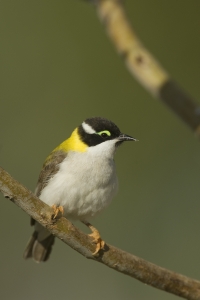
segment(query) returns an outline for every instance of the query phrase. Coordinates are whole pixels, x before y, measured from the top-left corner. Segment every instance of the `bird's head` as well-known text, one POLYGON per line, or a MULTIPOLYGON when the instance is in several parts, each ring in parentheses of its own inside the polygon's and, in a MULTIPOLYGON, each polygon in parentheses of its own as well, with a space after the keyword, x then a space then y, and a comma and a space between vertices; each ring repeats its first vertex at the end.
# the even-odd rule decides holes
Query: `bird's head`
POLYGON ((114 152, 117 147, 121 144, 126 141, 137 141, 136 139, 126 134, 122 133, 121 132, 119 128, 112 122, 111 121, 101 117, 92 117, 94 118, 89 118, 84 121, 77 129, 77 134, 81 142, 88 147, 92 147, 104 151, 108 151, 114 152))
POLYGON ((126 141, 136 141, 138 140, 130 136, 121 132, 119 128, 111 121, 101 117, 94 117, 87 119, 73 131, 70 137, 53 150, 53 151, 47 159, 46 162, 49 162, 52 158, 52 154, 54 158, 55 153, 63 153, 65 155, 71 152, 88 152, 96 156, 103 157, 112 158, 114 154, 117 147, 126 141))

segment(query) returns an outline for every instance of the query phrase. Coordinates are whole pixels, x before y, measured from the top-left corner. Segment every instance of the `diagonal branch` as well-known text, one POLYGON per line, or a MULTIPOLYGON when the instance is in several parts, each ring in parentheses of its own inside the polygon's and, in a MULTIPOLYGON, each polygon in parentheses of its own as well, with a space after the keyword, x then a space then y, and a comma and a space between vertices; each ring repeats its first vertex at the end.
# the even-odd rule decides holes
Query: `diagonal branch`
POLYGON ((0 166, 0 190, 6 198, 10 199, 14 203, 24 210, 28 214, 45 227, 53 234, 67 244, 72 248, 87 258, 100 262, 109 267, 117 271, 130 276, 156 288, 163 290, 190 300, 200 300, 200 282, 186 277, 155 265, 131 254, 107 244, 106 250, 97 257, 92 256, 92 252, 94 252, 95 248, 90 237, 79 230, 71 223, 66 219, 62 217, 54 223, 51 218, 53 214, 53 209, 44 203, 31 192, 13 178, 4 170, 0 166))
POLYGON ((159 63, 142 44, 131 26, 122 4, 123 0, 92 0, 95 4, 98 15, 105 27, 107 32, 117 51, 121 56, 130 72, 153 96, 161 100, 195 132, 200 137, 200 108, 196 101, 176 84, 176 82, 171 79, 169 75, 159 63))

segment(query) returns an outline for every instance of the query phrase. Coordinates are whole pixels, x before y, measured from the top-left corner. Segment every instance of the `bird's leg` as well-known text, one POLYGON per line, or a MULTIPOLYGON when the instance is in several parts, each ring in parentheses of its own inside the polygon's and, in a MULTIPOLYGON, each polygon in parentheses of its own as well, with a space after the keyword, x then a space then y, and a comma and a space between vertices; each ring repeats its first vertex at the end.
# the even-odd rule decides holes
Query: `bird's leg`
POLYGON ((52 204, 53 211, 54 209, 54 214, 52 216, 52 220, 58 219, 58 218, 62 217, 64 213, 64 209, 63 206, 57 206, 54 204, 53 206, 52 204))
POLYGON ((88 222, 86 221, 80 221, 84 224, 88 227, 89 227, 92 232, 92 233, 88 235, 91 236, 94 240, 95 245, 96 243, 96 248, 94 253, 91 253, 95 256, 100 250, 104 249, 105 243, 106 242, 102 240, 99 232, 95 227, 88 222))

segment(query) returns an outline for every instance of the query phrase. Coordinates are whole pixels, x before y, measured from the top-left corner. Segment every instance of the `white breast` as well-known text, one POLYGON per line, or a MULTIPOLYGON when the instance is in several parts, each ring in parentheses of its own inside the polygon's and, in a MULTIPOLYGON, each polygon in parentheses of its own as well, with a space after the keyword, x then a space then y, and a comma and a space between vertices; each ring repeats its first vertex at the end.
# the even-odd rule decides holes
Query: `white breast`
POLYGON ((89 147, 86 152, 73 152, 69 153, 65 160, 60 165, 60 169, 56 175, 50 180, 48 184, 43 190, 39 198, 50 206, 54 204, 63 206, 64 210, 64 215, 74 219, 87 220, 102 211, 111 201, 117 191, 118 184, 113 157, 114 153, 114 148, 111 142, 109 148, 102 144, 95 147, 89 147))

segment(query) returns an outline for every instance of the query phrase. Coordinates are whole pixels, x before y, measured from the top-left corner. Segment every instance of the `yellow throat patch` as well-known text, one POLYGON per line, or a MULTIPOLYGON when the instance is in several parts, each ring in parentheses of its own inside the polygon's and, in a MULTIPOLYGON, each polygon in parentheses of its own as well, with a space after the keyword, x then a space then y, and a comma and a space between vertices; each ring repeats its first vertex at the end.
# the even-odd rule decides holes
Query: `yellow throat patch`
POLYGON ((62 151, 66 152, 70 151, 85 152, 87 150, 88 146, 83 142, 81 140, 78 134, 78 129, 76 128, 72 133, 70 137, 53 150, 53 152, 61 150, 62 151))
POLYGON ((76 128, 72 133, 70 137, 53 150, 49 156, 46 159, 43 166, 44 167, 52 163, 55 158, 56 157, 60 155, 60 153, 66 153, 66 155, 69 151, 84 152, 87 150, 88 146, 83 142, 81 140, 78 134, 78 129, 76 128))

